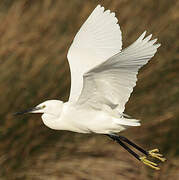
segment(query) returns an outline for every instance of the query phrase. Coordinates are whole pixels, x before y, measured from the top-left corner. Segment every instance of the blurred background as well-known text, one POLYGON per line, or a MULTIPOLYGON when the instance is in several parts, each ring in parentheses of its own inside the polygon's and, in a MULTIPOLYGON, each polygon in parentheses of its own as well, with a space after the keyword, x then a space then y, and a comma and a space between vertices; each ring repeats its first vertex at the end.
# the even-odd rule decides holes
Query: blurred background
POLYGON ((71 180, 114 180, 118 179, 123 180, 146 180, 150 179, 163 180, 179 179, 179 101, 179 23, 179 1, 175 0, 166 1, 146 0, 106 0, 102 1, 90 0, 13 0, 0 0, 0 87, 1 91, 0 102, 0 179, 5 180, 21 179, 44 180, 49 179, 54 180, 58 179, 71 180), (102 135, 86 135, 60 131, 56 131, 46 128, 43 124, 39 115, 28 115, 13 117, 12 113, 31 107, 49 99, 60 99, 64 101, 68 100, 70 84, 70 77, 66 54, 75 34, 91 12, 99 3, 106 8, 115 12, 120 24, 123 36, 123 47, 127 47, 131 43, 136 40, 143 31, 147 30, 148 34, 152 33, 162 45, 153 59, 140 72, 138 82, 126 107, 126 113, 142 121, 142 126, 129 129, 122 134, 147 149, 160 148, 161 152, 168 158, 167 162, 161 165, 161 171, 155 171, 143 165, 126 152, 122 147, 102 135))

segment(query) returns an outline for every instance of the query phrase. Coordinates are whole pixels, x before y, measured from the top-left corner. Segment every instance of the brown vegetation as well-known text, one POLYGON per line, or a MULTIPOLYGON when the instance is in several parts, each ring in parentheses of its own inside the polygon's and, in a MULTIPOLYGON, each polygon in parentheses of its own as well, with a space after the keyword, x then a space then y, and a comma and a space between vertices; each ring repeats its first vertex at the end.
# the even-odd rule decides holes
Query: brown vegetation
POLYGON ((179 90, 178 86, 179 58, 179 1, 175 0, 166 1, 146 0, 112 0, 97 1, 83 0, 72 0, 68 1, 62 0, 57 1, 41 0, 0 0, 0 7, 0 84, 1 94, 0 101, 1 105, 0 118, 0 179, 26 179, 41 180, 52 179, 77 180, 124 179, 159 179, 164 180, 175 179, 179 179, 179 143, 178 139, 179 135, 179 90), (39 115, 26 115, 22 117, 12 117, 13 112, 30 107, 48 99, 58 99, 67 100, 69 93, 69 87, 70 81, 68 64, 66 60, 66 53, 75 34, 87 17, 98 3, 102 4, 107 8, 115 11, 122 30, 124 47, 130 44, 145 30, 157 37, 162 45, 157 54, 150 63, 141 70, 138 83, 127 106, 127 113, 133 115, 135 118, 142 119, 142 126, 139 128, 132 128, 123 133, 129 138, 148 149, 159 147, 169 160, 161 166, 161 171, 156 172, 144 166, 138 162, 117 144, 114 143, 105 137, 98 135, 86 135, 67 132, 54 131, 47 128, 43 125, 39 115))

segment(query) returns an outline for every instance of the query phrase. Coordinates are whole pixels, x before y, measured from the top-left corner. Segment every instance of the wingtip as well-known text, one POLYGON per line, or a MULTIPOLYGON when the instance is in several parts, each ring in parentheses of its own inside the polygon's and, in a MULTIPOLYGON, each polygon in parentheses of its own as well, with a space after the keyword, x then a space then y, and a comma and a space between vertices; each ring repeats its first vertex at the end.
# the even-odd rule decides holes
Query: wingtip
POLYGON ((149 41, 152 37, 152 34, 151 33, 148 37, 149 41))
POLYGON ((137 42, 139 42, 143 40, 146 34, 146 30, 139 36, 141 37, 139 37, 137 42))
POLYGON ((146 35, 147 31, 145 30, 142 34, 141 36, 144 38, 146 35))
POLYGON ((156 43, 158 39, 156 38, 150 41, 152 44, 152 45, 156 43))
POLYGON ((159 43, 158 43, 154 45, 156 46, 154 47, 158 48, 162 45, 159 43))
POLYGON ((95 9, 101 9, 103 11, 106 9, 102 6, 103 5, 98 4, 95 9))
POLYGON ((109 10, 110 9, 106 10, 105 11, 106 14, 110 14, 112 12, 109 10))
POLYGON ((149 35, 142 40, 145 42, 149 42, 151 40, 152 36, 152 34, 149 35))

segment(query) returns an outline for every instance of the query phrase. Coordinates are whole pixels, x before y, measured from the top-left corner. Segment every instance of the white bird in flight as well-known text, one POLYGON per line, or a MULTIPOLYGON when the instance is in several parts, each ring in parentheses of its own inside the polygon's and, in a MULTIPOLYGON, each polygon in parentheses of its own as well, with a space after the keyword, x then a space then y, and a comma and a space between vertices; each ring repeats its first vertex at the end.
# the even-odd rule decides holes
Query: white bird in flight
POLYGON ((60 130, 66 130, 81 133, 95 133, 107 135, 112 139, 117 142, 136 158, 145 164, 159 171, 159 166, 146 158, 151 157, 156 158, 165 162, 165 158, 160 154, 158 149, 147 151, 132 142, 123 136, 120 136, 116 134, 132 126, 140 126, 139 120, 133 119, 124 114, 125 105, 129 98, 136 84, 138 71, 144 65, 154 56, 160 44, 156 44, 157 39, 151 40, 152 35, 145 37, 146 31, 132 44, 128 47, 122 50, 122 39, 120 27, 114 13, 109 10, 104 10, 104 7, 98 5, 93 11, 77 33, 67 54, 71 72, 71 86, 70 97, 67 103, 57 100, 48 100, 31 109, 16 113, 17 114, 32 113, 42 113, 42 117, 43 123, 51 129, 60 130), (129 148, 126 144, 128 144, 145 155, 141 156, 129 148))

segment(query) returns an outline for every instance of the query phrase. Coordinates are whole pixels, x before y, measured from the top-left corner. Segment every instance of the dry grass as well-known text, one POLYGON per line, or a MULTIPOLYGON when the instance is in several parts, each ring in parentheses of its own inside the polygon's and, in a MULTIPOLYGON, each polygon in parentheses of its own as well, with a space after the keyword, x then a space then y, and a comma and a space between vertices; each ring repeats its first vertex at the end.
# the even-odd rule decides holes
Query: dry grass
POLYGON ((44 0, 18 0, 12 1, 2 0, 0 4, 0 74, 1 103, 0 120, 0 179, 35 179, 33 180, 49 179, 53 180, 60 179, 68 180, 83 179, 83 180, 92 179, 98 180, 103 179, 126 179, 163 179, 179 179, 179 160, 177 155, 179 154, 179 145, 178 141, 179 131, 178 111, 179 103, 178 75, 179 65, 178 61, 179 57, 179 42, 178 38, 179 34, 179 2, 176 0, 165 1, 147 0, 136 1, 124 0, 87 1, 87 0, 54 1, 44 0), (38 104, 46 99, 58 99, 67 100, 69 93, 69 86, 70 82, 68 65, 66 59, 66 54, 74 35, 84 21, 93 9, 99 3, 103 4, 105 7, 115 11, 120 23, 123 34, 124 48, 132 42, 146 29, 156 37, 158 37, 162 46, 155 57, 146 67, 142 69, 137 86, 127 106, 127 112, 135 117, 143 120, 143 127, 131 129, 125 132, 126 136, 134 140, 146 148, 160 147, 162 151, 167 155, 168 160, 162 167, 161 172, 155 172, 145 167, 124 151, 121 147, 102 136, 96 135, 84 135, 67 132, 59 132, 48 129, 44 126, 40 120, 40 116, 26 116, 17 118, 12 116, 13 112, 38 104))

